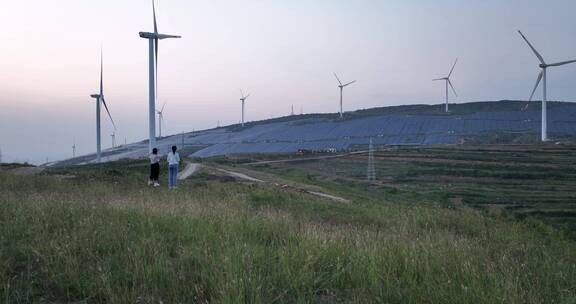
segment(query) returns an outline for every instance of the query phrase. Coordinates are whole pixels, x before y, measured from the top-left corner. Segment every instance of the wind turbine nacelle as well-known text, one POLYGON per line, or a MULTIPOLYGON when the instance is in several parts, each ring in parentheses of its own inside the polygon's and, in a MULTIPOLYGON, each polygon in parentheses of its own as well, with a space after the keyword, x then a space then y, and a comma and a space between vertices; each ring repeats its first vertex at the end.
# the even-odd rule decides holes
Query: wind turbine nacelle
POLYGON ((141 38, 150 39, 158 39, 160 40, 170 38, 181 38, 181 36, 173 35, 169 35, 156 33, 144 32, 140 32, 139 35, 141 38))
POLYGON ((157 38, 157 35, 153 33, 147 32, 139 32, 139 36, 142 38, 149 39, 153 39, 157 38))
POLYGON ((95 98, 96 99, 100 98, 100 95, 98 94, 94 94, 90 95, 91 98, 95 98))

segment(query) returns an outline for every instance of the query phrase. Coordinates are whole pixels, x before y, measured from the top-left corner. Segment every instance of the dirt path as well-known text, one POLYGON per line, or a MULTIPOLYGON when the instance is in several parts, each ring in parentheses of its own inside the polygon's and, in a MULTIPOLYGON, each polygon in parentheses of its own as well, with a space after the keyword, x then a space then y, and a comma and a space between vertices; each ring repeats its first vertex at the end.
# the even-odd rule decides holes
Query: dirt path
POLYGON ((285 189, 296 192, 302 193, 306 193, 314 196, 323 198, 342 203, 349 203, 351 201, 344 198, 329 194, 315 191, 308 190, 301 186, 291 186, 280 184, 273 182, 269 182, 252 177, 242 173, 230 171, 222 169, 217 169, 217 170, 226 174, 232 177, 252 182, 262 183, 266 183, 285 189))
MULTIPOLYGON (((278 183, 269 182, 256 178, 250 176, 243 173, 231 171, 219 168, 212 168, 229 176, 237 179, 251 182, 262 183, 266 183, 280 187, 284 189, 289 189, 296 192, 306 193, 314 196, 323 198, 342 203, 349 203, 350 201, 341 197, 333 195, 315 191, 311 191, 301 187, 282 185, 276 184, 278 183)), ((178 180, 183 180, 188 178, 192 175, 198 171, 203 168, 203 165, 196 163, 187 162, 185 169, 178 174, 178 180)))
POLYGON ((179 173, 177 177, 178 180, 184 180, 188 178, 192 175, 198 171, 202 168, 202 165, 197 163, 186 162, 186 166, 184 170, 179 173))
POLYGON ((242 173, 229 171, 221 169, 218 169, 218 171, 222 172, 232 177, 253 182, 264 183, 264 181, 259 179, 254 178, 242 173))
POLYGON ((311 191, 304 191, 307 193, 316 196, 329 199, 332 200, 343 203, 350 203, 350 201, 346 199, 336 196, 324 193, 311 191))

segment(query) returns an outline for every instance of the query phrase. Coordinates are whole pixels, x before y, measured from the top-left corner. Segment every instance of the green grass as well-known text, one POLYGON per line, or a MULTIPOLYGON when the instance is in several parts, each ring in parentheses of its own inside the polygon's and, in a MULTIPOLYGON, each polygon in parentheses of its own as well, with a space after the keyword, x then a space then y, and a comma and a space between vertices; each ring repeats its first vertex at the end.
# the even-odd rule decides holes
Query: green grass
POLYGON ((347 197, 354 198, 356 202, 372 201, 376 200, 389 203, 431 202, 447 204, 456 199, 470 206, 483 207, 495 207, 517 218, 536 217, 561 229, 576 239, 576 176, 576 151, 573 146, 539 145, 535 146, 449 146, 427 147, 400 147, 376 153, 376 169, 379 179, 377 183, 369 184, 365 182, 367 160, 365 155, 314 161, 282 163, 246 167, 246 168, 280 176, 298 182, 316 185, 347 197))
POLYGON ((269 185, 254 185, 213 178, 211 173, 201 173, 182 183, 177 191, 146 188, 147 165, 144 161, 134 162, 125 161, 103 165, 51 170, 41 176, 16 176, 0 173, 0 301, 8 303, 52 302, 113 303, 388 303, 572 303, 576 295, 576 243, 558 231, 536 220, 516 221, 471 208, 445 208, 441 191, 431 196, 394 187, 362 188, 345 176, 335 181, 317 174, 320 169, 290 169, 284 175, 331 190, 344 185, 338 194, 351 190, 353 202, 349 204, 336 203, 269 185), (61 177, 74 174, 71 179, 61 177))
POLYGON ((0 163, 0 170, 8 170, 20 168, 33 167, 33 165, 26 163, 0 163))

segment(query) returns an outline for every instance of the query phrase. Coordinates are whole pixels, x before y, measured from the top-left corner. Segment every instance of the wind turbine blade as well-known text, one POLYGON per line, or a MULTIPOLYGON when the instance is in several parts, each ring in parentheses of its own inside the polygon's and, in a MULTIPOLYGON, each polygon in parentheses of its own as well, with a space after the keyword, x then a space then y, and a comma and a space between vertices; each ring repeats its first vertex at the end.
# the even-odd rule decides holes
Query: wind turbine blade
POLYGON ((339 83, 341 86, 342 84, 342 83, 336 74, 335 72, 334 75, 339 83))
POLYGON ((182 36, 178 35, 173 35, 161 34, 157 34, 158 39, 162 39, 175 38, 182 38, 182 36))
POLYGON ((353 81, 343 85, 343 87, 345 87, 356 82, 356 80, 353 81))
POLYGON ((116 127, 113 119, 108 108, 105 100, 103 96, 102 95, 101 100, 111 121, 113 125, 115 130, 116 130, 116 127))
POLYGON ((163 112, 163 111, 166 105, 166 102, 165 102, 162 107, 160 111, 162 114, 163 112))
POLYGON ((245 97, 242 89, 239 89, 241 93, 241 98, 244 99, 245 97))
POLYGON ((252 94, 249 93, 248 95, 243 98, 246 99, 252 94))
POLYGON ((436 79, 431 80, 434 81, 446 80, 446 78, 438 78, 436 79))
POLYGON ((547 66, 560 66, 576 62, 576 60, 572 60, 568 61, 560 62, 556 63, 550 64, 547 66))
POLYGON ((153 7, 153 11, 154 27, 154 33, 157 34, 158 34, 157 24, 155 8, 155 2, 156 1, 152 0, 153 7))
POLYGON ((458 97, 458 94, 457 94, 455 89, 450 80, 448 79, 447 78, 448 83, 450 86, 456 97, 458 97))
POLYGON ((447 77, 447 78, 451 78, 449 77, 451 76, 458 61, 458 59, 457 57, 450 71, 448 76, 447 77))
POLYGON ((518 31, 519 33, 529 46, 532 50, 536 56, 540 61, 542 64, 546 64, 543 58, 536 50, 528 40, 519 29, 518 31))
POLYGON ((538 76, 537 79, 535 86, 533 89, 529 99, 529 102, 533 100, 532 99, 537 88, 538 88, 539 84, 543 77, 543 71, 541 71, 538 76))

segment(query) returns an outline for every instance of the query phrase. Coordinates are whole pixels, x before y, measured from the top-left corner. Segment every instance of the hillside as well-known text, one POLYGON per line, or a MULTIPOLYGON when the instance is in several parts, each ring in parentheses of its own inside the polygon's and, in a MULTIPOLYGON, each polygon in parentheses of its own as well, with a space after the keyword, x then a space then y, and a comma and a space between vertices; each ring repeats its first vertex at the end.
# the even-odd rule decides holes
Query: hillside
MULTIPOLYGON (((416 105, 375 108, 346 113, 344 120, 338 120, 336 114, 312 114, 291 116, 248 123, 245 127, 235 125, 165 137, 158 140, 159 149, 165 154, 171 145, 177 145, 183 148, 185 154, 195 157, 204 157, 248 153, 272 153, 295 152, 301 149, 310 150, 347 150, 359 145, 366 145, 371 137, 377 145, 411 145, 460 144, 464 143, 485 144, 537 143, 539 139, 540 125, 540 104, 534 101, 526 111, 521 110, 526 103, 521 101, 501 101, 497 102, 478 102, 451 105, 451 113, 443 113, 443 105, 416 105)), ((549 115, 549 134, 555 140, 573 140, 576 135, 576 104, 563 102, 550 102, 548 111, 549 115)), ((147 142, 144 141, 104 151, 104 161, 126 158, 138 158, 147 155, 147 142)), ((94 161, 96 155, 88 155, 72 159, 54 163, 55 166, 89 163, 94 161)))
POLYGON ((202 169, 179 183, 179 189, 170 191, 164 185, 166 167, 162 168, 162 188, 146 187, 148 164, 145 160, 128 160, 103 164, 48 169, 36 175, 30 172, 11 173, 20 168, 7 167, 0 174, 0 298, 11 303, 454 303, 572 303, 576 295, 576 242, 563 232, 547 225, 536 217, 540 212, 555 226, 569 228, 562 219, 574 215, 574 209, 575 155, 572 148, 539 146, 532 149, 487 147, 483 150, 444 146, 437 148, 402 147, 377 152, 378 182, 365 183, 365 155, 356 154, 336 158, 301 161, 283 160, 276 156, 260 155, 256 164, 249 164, 247 159, 216 158, 203 161, 202 169))

